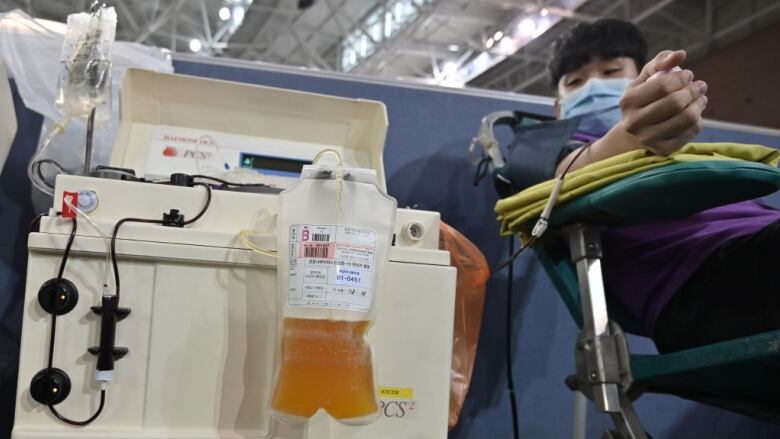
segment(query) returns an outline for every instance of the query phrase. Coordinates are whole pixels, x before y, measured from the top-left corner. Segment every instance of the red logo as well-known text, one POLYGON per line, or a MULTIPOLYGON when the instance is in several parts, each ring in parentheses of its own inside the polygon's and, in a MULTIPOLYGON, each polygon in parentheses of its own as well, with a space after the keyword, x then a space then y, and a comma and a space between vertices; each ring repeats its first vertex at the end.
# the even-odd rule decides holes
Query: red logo
MULTIPOLYGON (((183 148, 183 153, 181 154, 183 158, 186 158, 198 160, 203 160, 210 159, 213 153, 206 151, 202 151, 183 148)), ((173 146, 167 146, 162 150, 162 155, 166 157, 178 157, 180 154, 180 150, 173 146)))

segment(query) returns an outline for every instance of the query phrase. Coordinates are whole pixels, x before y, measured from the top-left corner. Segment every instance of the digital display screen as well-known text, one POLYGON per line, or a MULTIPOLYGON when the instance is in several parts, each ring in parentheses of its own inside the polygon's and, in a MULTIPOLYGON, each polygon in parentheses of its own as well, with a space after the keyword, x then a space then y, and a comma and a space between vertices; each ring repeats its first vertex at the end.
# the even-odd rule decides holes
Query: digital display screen
POLYGON ((240 164, 242 168, 252 169, 266 174, 297 177, 301 174, 303 166, 311 164, 311 161, 274 157, 245 153, 241 153, 240 164))

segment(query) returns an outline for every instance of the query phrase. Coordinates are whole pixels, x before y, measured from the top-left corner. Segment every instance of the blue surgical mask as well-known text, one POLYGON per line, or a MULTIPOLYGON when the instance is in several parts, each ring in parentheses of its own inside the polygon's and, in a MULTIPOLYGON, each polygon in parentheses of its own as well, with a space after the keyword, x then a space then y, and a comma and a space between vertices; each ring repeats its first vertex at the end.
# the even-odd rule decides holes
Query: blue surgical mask
POLYGON ((561 99, 561 115, 563 119, 581 118, 578 131, 597 136, 602 136, 621 120, 622 116, 619 106, 619 102, 627 85, 631 82, 631 78, 621 78, 609 79, 591 78, 583 86, 561 99))

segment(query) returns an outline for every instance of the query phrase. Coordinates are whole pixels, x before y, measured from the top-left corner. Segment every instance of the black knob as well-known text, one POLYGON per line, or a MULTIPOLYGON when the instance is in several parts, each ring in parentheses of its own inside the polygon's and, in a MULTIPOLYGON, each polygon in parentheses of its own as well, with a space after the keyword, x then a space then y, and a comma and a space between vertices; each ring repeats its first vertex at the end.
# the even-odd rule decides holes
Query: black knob
POLYGON ((58 404, 66 399, 71 389, 71 383, 69 378, 65 372, 57 368, 52 368, 50 371, 48 368, 40 371, 33 377, 30 388, 31 395, 34 400, 44 405, 54 405, 58 404))
POLYGON ((99 346, 92 347, 87 350, 98 357, 97 366, 97 371, 110 371, 114 370, 114 362, 128 353, 127 348, 115 347, 116 325, 121 315, 126 316, 129 314, 130 310, 126 308, 119 308, 119 297, 115 295, 103 295, 101 306, 92 307, 93 311, 101 316, 100 337, 100 342, 99 346))
POLYGON ((41 306, 45 311, 51 314, 63 315, 71 311, 76 305, 78 301, 78 291, 75 285, 70 281, 66 279, 55 279, 47 280, 41 287, 38 294, 38 299, 41 306))

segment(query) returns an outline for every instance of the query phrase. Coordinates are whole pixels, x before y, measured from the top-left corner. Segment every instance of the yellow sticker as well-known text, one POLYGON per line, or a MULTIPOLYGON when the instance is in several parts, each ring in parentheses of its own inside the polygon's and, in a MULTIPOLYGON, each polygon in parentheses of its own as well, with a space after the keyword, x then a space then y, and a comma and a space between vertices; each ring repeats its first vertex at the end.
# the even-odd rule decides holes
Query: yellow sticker
POLYGON ((405 399, 413 399, 414 395, 414 389, 412 388, 391 387, 385 386, 380 386, 379 388, 380 398, 405 399))

